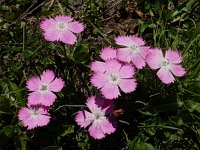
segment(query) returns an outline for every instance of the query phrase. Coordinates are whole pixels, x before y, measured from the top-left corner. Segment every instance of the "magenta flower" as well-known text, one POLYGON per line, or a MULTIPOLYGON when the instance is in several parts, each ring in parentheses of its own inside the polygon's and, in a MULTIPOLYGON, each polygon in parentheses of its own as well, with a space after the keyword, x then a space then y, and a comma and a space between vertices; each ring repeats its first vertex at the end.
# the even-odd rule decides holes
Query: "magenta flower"
POLYGON ((33 129, 37 127, 45 126, 49 123, 51 116, 50 118, 49 114, 46 109, 40 106, 33 106, 35 107, 31 106, 33 107, 23 107, 20 109, 18 114, 19 120, 21 120, 23 124, 23 126, 28 127, 27 129, 30 130, 28 129, 33 129))
POLYGON ((151 68, 155 70, 155 69, 159 69, 157 73, 157 75, 162 82, 166 84, 169 84, 174 82, 175 80, 174 76, 180 77, 184 76, 185 72, 186 73, 185 69, 179 64, 182 62, 182 58, 178 51, 173 51, 170 49, 167 50, 165 54, 165 56, 163 56, 162 50, 158 48, 156 48, 151 50, 146 59, 147 63, 150 67, 151 68))
POLYGON ((91 112, 89 112, 85 110, 78 111, 76 115, 75 120, 80 127, 85 128, 90 125, 89 129, 89 133, 93 138, 97 139, 101 139, 105 137, 107 135, 105 134, 110 134, 116 131, 116 121, 114 117, 111 117, 110 113, 111 113, 115 106, 112 101, 104 99, 100 97, 94 96, 92 96, 88 98, 86 104, 87 106, 91 112))
POLYGON ((60 92, 64 85, 64 81, 60 78, 55 78, 55 76, 54 72, 50 70, 45 70, 47 71, 43 71, 42 75, 40 77, 36 76, 31 78, 27 81, 27 86, 26 86, 29 90, 33 92, 29 93, 28 99, 28 103, 31 105, 35 105, 40 104, 45 106, 49 106, 52 105, 56 98, 56 95, 52 92, 60 92))
POLYGON ((79 33, 83 31, 84 29, 84 28, 83 24, 76 21, 73 21, 73 18, 69 16, 59 15, 58 15, 54 18, 45 19, 41 22, 40 27, 44 32, 43 34, 45 39, 48 41, 61 41, 64 43, 72 45, 76 43, 77 41, 77 37, 72 33, 79 33))
POLYGON ((133 35, 131 36, 119 36, 116 38, 115 39, 116 44, 123 46, 125 47, 121 48, 118 48, 117 53, 117 58, 122 61, 130 63, 131 62, 137 67, 135 68, 142 69, 145 65, 145 59, 148 53, 149 47, 145 46, 144 47, 145 43, 143 39, 133 35))
POLYGON ((116 59, 111 59, 113 60, 109 60, 105 61, 104 67, 104 71, 102 71, 94 72, 93 76, 91 78, 91 83, 96 87, 101 90, 103 96, 107 99, 112 99, 116 98, 120 95, 119 86, 121 90, 126 93, 129 93, 135 90, 136 88, 136 81, 137 80, 133 79, 134 72, 134 68, 131 65, 127 64, 123 64, 119 63, 116 59))

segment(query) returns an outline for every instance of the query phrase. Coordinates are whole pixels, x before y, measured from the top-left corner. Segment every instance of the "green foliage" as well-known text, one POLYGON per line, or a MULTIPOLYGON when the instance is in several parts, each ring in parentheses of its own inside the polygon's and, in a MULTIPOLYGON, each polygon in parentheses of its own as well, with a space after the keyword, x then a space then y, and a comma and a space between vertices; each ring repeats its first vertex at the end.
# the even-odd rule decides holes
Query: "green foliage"
POLYGON ((197 150, 200 146, 200 71, 200 2, 197 0, 167 0, 163 1, 141 0, 132 1, 126 0, 118 0, 114 1, 104 0, 86 0, 82 1, 62 0, 47 0, 43 1, 35 0, 7 0, 0 2, 0 31, 1 35, 0 40, 0 119, 0 149, 5 150, 15 149, 19 150, 34 149, 51 150, 74 149, 123 149, 138 150, 177 149, 186 149, 197 150), (84 106, 86 98, 90 95, 97 93, 95 89, 91 87, 89 80, 91 73, 89 67, 91 61, 98 59, 99 51, 102 47, 110 45, 115 46, 113 40, 115 36, 122 34, 136 34, 142 37, 153 47, 161 47, 164 51, 169 48, 178 49, 183 56, 183 66, 187 69, 187 73, 185 77, 177 79, 176 83, 169 85, 164 85, 156 77, 155 72, 147 68, 137 72, 136 77, 138 84, 137 90, 131 94, 123 95, 116 101, 117 108, 125 110, 125 114, 119 117, 118 128, 116 132, 99 141, 92 139, 88 134, 86 129, 80 129, 76 124, 74 120, 74 113, 84 106), (28 131, 24 128, 18 119, 18 110, 27 104, 27 89, 25 88, 27 79, 34 75, 39 75, 43 70, 48 68, 55 71, 57 75, 64 79, 66 84, 62 92, 57 95, 58 99, 50 111, 52 118, 48 126, 28 131), (39 24, 42 19, 57 14, 63 14, 70 15, 84 23, 86 28, 82 34, 78 38, 78 42, 73 46, 68 46, 61 43, 50 43, 45 41, 42 37, 42 33, 39 29, 39 24))

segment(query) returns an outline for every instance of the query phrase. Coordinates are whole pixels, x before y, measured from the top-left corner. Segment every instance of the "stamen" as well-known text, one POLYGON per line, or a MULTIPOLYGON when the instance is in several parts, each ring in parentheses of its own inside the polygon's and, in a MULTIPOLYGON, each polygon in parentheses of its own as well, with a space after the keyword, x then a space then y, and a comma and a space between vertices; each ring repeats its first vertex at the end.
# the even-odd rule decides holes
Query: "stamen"
POLYGON ((31 113, 32 118, 33 117, 37 117, 39 114, 38 110, 34 109, 33 109, 31 113))
POLYGON ((138 53, 139 49, 139 47, 135 45, 130 45, 132 46, 129 46, 133 53, 138 53))
POLYGON ((111 77, 112 81, 116 81, 117 80, 117 76, 112 74, 111 73, 111 77))
POLYGON ((120 78, 118 74, 110 74, 108 78, 109 81, 116 84, 118 83, 120 78))
POLYGON ((41 89, 41 91, 45 91, 49 88, 48 87, 47 85, 41 85, 40 91, 41 89))
POLYGON ((162 66, 168 66, 169 64, 169 60, 168 59, 164 59, 162 62, 162 66))
POLYGON ((49 91, 49 85, 45 84, 41 84, 39 90, 41 93, 45 93, 45 92, 49 91))
POLYGON ((98 120, 102 120, 104 116, 103 112, 100 111, 94 112, 93 117, 94 122, 96 120, 97 121, 98 120))
POLYGON ((68 26, 67 23, 61 22, 60 22, 56 24, 57 29, 61 30, 65 30, 67 27, 68 26))

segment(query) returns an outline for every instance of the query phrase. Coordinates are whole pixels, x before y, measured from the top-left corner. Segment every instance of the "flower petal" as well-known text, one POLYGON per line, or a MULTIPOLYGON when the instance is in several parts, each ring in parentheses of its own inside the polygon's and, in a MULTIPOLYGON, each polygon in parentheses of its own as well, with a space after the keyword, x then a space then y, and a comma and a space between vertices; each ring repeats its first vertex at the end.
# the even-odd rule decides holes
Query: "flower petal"
POLYGON ((55 41, 59 41, 61 34, 60 32, 53 28, 50 28, 50 29, 46 31, 43 33, 44 39, 51 42, 55 41))
POLYGON ((75 120, 79 126, 85 128, 91 123, 92 123, 92 114, 87 111, 83 110, 82 111, 78 111, 76 115, 75 120))
POLYGON ((106 47, 102 49, 100 53, 100 57, 105 61, 111 59, 116 59, 117 58, 116 53, 117 52, 116 49, 115 49, 111 47, 106 47))
POLYGON ((53 92, 50 91, 46 93, 43 93, 43 96, 41 100, 41 104, 45 106, 51 106, 53 104, 57 97, 53 92))
POLYGON ((115 39, 116 44, 124 46, 128 46, 127 47, 131 45, 141 46, 145 44, 145 43, 142 38, 140 38, 134 35, 130 35, 132 36, 119 36, 116 38, 115 39))
POLYGON ((70 22, 74 19, 72 17, 68 16, 61 15, 57 15, 55 18, 55 21, 58 22, 67 22, 65 23, 70 22))
POLYGON ((122 61, 130 63, 129 62, 131 61, 132 57, 132 53, 130 49, 128 48, 118 48, 117 51, 117 59, 121 60, 122 61))
POLYGON ((29 93, 28 98, 28 103, 31 105, 36 105, 41 103, 42 94, 39 92, 38 91, 34 91, 34 92, 29 93))
POLYGON ((40 85, 41 82, 39 77, 35 76, 37 77, 31 77, 27 82, 27 86, 26 86, 29 90, 30 91, 34 91, 38 89, 40 85))
POLYGON ((95 96, 92 96, 88 97, 88 98, 86 102, 87 107, 89 108, 92 113, 95 112, 95 111, 97 108, 98 107, 100 108, 103 103, 102 102, 102 98, 95 96), (98 101, 100 101, 100 103, 97 104, 98 101), (98 104, 100 104, 101 102, 101 105, 98 106, 98 104))
POLYGON ((118 72, 120 69, 122 65, 122 64, 117 61, 118 60, 112 59, 114 60, 108 60, 105 62, 105 66, 106 74, 114 73, 118 73, 118 72))
POLYGON ((180 77, 184 76, 186 72, 185 69, 186 68, 184 68, 180 65, 172 65, 170 69, 172 73, 176 76, 180 77))
POLYGON ((124 93, 129 93, 135 91, 135 90, 137 86, 136 80, 134 79, 121 79, 119 85, 119 86, 124 93))
MULTIPOLYGON (((50 118, 51 118, 47 112, 46 110, 46 113, 44 113, 38 116, 37 121, 36 119, 37 123, 37 126, 42 127, 40 126, 45 126, 50 122, 50 118)), ((42 109, 41 107, 40 109, 42 109)), ((41 112, 40 111, 40 113, 41 113, 41 112)))
POLYGON ((139 53, 134 53, 136 54, 132 55, 132 63, 137 67, 135 68, 141 69, 145 66, 146 62, 145 61, 139 53))
POLYGON ((56 92, 60 92, 64 86, 64 81, 60 78, 54 78, 56 79, 52 81, 49 86, 50 86, 50 91, 56 92))
POLYGON ((134 69, 131 65, 127 64, 125 65, 123 65, 119 71, 119 74, 121 78, 132 78, 135 72, 134 73, 134 69))
POLYGON ((107 75, 100 73, 94 73, 90 80, 93 86, 97 87, 98 89, 104 86, 108 81, 107 77, 108 79, 107 75))
POLYGON ((103 87, 102 86, 101 91, 104 97, 108 99, 113 99, 117 98, 120 94, 119 89, 117 85, 117 84, 108 83, 103 87))
POLYGON ((31 113, 31 110, 25 107, 23 107, 19 110, 18 114, 19 120, 23 121, 29 118, 31 113))
POLYGON ((68 44, 73 45, 77 42, 77 38, 71 31, 67 30, 65 31, 64 31, 60 37, 60 40, 64 43, 68 44))
MULTIPOLYGON (((145 43, 143 39, 137 36, 133 35, 128 37, 132 38, 131 39, 133 44, 138 46, 142 46, 146 44, 145 43)), ((132 45, 132 44, 131 43, 131 45, 132 45)))
POLYGON ((142 57, 143 59, 147 59, 146 58, 149 53, 149 51, 150 47, 148 46, 143 46, 139 48, 139 53, 142 57))
POLYGON ((172 74, 168 68, 166 67, 161 67, 157 73, 157 75, 162 82, 166 84, 168 84, 173 83, 175 79, 174 78, 172 74))
POLYGON ((50 18, 49 19, 45 19, 40 23, 40 27, 44 32, 45 30, 45 32, 50 30, 51 29, 55 28, 56 21, 54 19, 50 18))
POLYGON ((92 62, 90 67, 92 71, 97 72, 101 72, 101 73, 105 72, 105 65, 104 67, 105 63, 100 61, 95 61, 93 62, 92 62))
POLYGON ((56 95, 50 91, 46 93, 41 93, 37 91, 30 93, 29 94, 28 99, 28 103, 31 105, 36 105, 41 104, 45 106, 49 106, 52 105, 56 98, 56 95))
POLYGON ((45 70, 45 72, 44 70, 41 76, 41 82, 44 83, 48 83, 48 84, 52 82, 55 77, 55 75, 53 71, 49 70, 45 70))
POLYGON ((75 33, 79 33, 83 31, 84 29, 84 28, 83 24, 75 21, 73 22, 69 22, 68 25, 68 30, 69 30, 75 33))
POLYGON ((170 63, 177 64, 182 62, 182 58, 178 51, 173 51, 170 49, 168 49, 165 54, 165 58, 169 60, 170 63))
POLYGON ((162 49, 157 48, 149 50, 149 54, 147 56, 146 61, 150 68, 153 69, 157 69, 161 67, 161 61, 164 59, 163 54, 161 50, 162 49))
POLYGON ((101 130, 101 122, 97 121, 92 122, 94 123, 89 127, 89 134, 95 139, 101 139, 105 137, 105 133, 104 135, 102 128, 101 130))
POLYGON ((116 121, 115 123, 113 119, 111 123, 111 120, 109 120, 106 118, 102 120, 101 123, 101 128, 104 134, 110 134, 116 131, 116 121))

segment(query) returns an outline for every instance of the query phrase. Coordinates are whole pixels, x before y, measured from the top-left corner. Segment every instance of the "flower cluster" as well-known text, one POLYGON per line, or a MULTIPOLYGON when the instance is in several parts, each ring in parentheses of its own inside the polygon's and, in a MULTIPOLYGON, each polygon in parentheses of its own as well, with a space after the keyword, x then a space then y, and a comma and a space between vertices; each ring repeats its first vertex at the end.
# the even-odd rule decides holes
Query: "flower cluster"
MULTIPOLYGON (((145 45, 145 41, 141 38, 134 35, 128 36, 119 36, 115 38, 115 43, 120 46, 118 48, 108 47, 104 47, 100 52, 100 57, 103 61, 98 61, 96 60, 92 62, 90 67, 92 72, 92 75, 90 80, 93 86, 100 90, 102 96, 92 96, 87 99, 86 104, 89 110, 81 110, 76 113, 75 120, 80 127, 84 128, 88 127, 89 133, 94 139, 102 139, 108 134, 115 132, 117 125, 116 116, 111 115, 116 111, 113 99, 117 98, 121 95, 121 91, 125 93, 130 93, 136 90, 137 84, 136 80, 134 77, 135 71, 144 68, 146 64, 153 70, 159 69, 157 73, 158 78, 164 83, 167 84, 173 83, 175 80, 174 76, 181 77, 186 73, 185 69, 179 64, 182 62, 182 58, 178 51, 174 51, 168 48, 164 56, 161 49, 157 48, 151 48, 145 45)), ((18 118, 22 121, 23 125, 28 127, 29 130, 39 126, 44 126, 48 124, 50 120, 50 115, 48 111, 51 105, 55 102, 56 98, 55 92, 60 92, 64 85, 64 81, 60 78, 55 77, 54 71, 49 70, 45 70, 40 77, 38 76, 31 77, 27 82, 27 87, 30 92, 28 96, 28 102, 27 107, 24 107, 19 110, 18 118)), ((74 33, 81 33, 84 29, 83 24, 73 20, 70 16, 59 15, 54 18, 45 19, 41 22, 40 27, 43 31, 43 35, 46 40, 51 42, 56 41, 60 41, 66 44, 74 45, 77 41, 77 38, 74 33)), ((124 114, 120 108, 120 114, 124 114)))
POLYGON ((53 71, 49 70, 45 70, 40 77, 36 76, 30 78, 27 82, 27 86, 26 86, 31 93, 29 93, 28 97, 28 101, 27 106, 29 107, 22 107, 19 111, 18 118, 22 121, 23 125, 28 127, 28 129, 32 129, 38 126, 43 126, 48 124, 50 120, 50 117, 48 112, 49 108, 54 102, 56 100, 56 96, 53 92, 60 92, 62 89, 64 85, 64 81, 60 78, 55 78, 55 75, 53 71))
POLYGON ((93 73, 91 80, 92 85, 99 89, 104 97, 108 99, 114 99, 121 95, 120 94, 119 88, 125 93, 129 93, 135 90, 137 85, 136 81, 133 77, 136 69, 141 69, 145 67, 146 63, 153 69, 159 69, 157 75, 162 82, 166 84, 173 83, 175 79, 174 76, 181 77, 186 73, 185 69, 180 65, 182 59, 180 55, 177 51, 173 51, 170 49, 167 50, 165 56, 163 56, 162 50, 158 48, 150 48, 149 46, 145 46, 145 41, 141 38, 134 35, 129 36, 120 36, 115 38, 115 43, 123 47, 118 48, 114 48, 108 47, 101 49, 100 56, 103 61, 95 61, 91 63, 91 69, 93 73))

